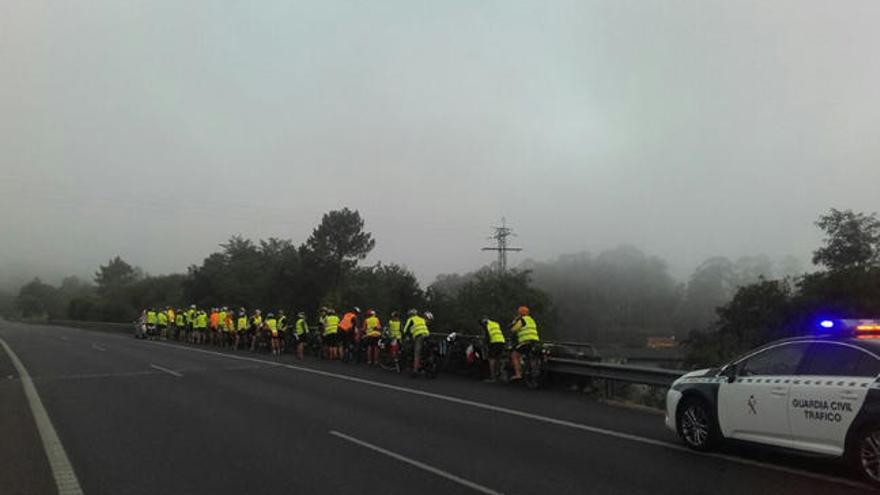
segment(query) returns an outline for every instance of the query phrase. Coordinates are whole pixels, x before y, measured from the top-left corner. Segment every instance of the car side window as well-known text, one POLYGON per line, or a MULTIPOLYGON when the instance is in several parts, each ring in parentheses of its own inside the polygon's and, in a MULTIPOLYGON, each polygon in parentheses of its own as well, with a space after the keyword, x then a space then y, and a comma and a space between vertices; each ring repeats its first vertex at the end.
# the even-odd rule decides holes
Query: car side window
POLYGON ((808 343, 792 343, 784 344, 764 350, 750 357, 739 363, 738 368, 740 376, 793 375, 797 372, 800 364, 806 354, 808 343))
POLYGON ((808 357, 802 373, 808 375, 832 376, 875 377, 880 373, 880 360, 864 351, 848 346, 832 343, 816 343, 811 345, 808 357))

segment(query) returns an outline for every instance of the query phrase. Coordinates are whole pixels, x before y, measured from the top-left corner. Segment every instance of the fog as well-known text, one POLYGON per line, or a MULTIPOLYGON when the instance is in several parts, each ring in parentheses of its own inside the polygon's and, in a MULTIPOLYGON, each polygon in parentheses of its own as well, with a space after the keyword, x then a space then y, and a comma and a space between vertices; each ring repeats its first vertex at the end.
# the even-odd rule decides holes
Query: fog
POLYGON ((438 274, 470 271, 493 260, 481 250, 492 227, 505 215, 526 251, 510 256, 513 264, 630 244, 667 261, 674 276, 684 278, 707 257, 764 254, 775 259, 791 255, 807 262, 820 237, 812 222, 829 207, 876 211, 880 176, 880 57, 880 2, 745 1, 347 2, 91 1, 87 3, 6 0, 0 12, 0 284, 64 274, 87 276, 115 254, 153 274, 176 272, 199 262, 232 234, 304 240, 328 210, 346 206, 360 210, 378 243, 370 259, 404 263, 426 284, 438 274))

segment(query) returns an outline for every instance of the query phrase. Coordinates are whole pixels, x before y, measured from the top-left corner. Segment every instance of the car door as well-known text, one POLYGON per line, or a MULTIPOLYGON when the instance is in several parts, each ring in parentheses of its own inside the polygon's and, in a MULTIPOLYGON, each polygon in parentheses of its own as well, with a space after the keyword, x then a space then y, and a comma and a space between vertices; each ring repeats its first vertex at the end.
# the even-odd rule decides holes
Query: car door
POLYGON ((832 342, 819 342, 811 344, 799 377, 792 384, 789 403, 789 418, 792 431, 793 447, 802 450, 831 455, 843 455, 847 431, 861 408, 868 391, 880 372, 880 361, 877 356, 858 347, 846 343, 832 342))
POLYGON ((735 378, 730 382, 721 383, 718 392, 718 416, 720 429, 725 437, 785 447, 790 447, 792 442, 788 411, 789 391, 792 383, 796 378, 798 369, 806 354, 809 344, 800 342, 790 342, 763 349, 735 363, 735 378))

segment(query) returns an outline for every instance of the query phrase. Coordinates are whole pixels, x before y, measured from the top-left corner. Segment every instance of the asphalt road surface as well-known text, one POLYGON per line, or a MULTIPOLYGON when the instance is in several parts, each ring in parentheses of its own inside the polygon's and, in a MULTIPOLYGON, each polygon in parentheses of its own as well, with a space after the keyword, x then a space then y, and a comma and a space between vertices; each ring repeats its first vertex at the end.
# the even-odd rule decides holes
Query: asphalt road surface
POLYGON ((59 455, 68 459, 74 473, 61 473, 66 487, 76 486, 85 494, 381 493, 386 494, 603 494, 757 494, 861 493, 867 490, 836 463, 751 448, 730 447, 716 454, 697 454, 681 447, 656 412, 600 403, 569 391, 529 391, 517 386, 494 385, 448 376, 429 381, 341 363, 218 350, 209 347, 139 341, 127 336, 62 327, 0 322, 0 337, 18 358, 29 375, 61 445, 45 446, 45 423, 42 433, 26 392, 29 381, 18 372, 12 357, 0 348, 0 494, 55 494, 59 455))

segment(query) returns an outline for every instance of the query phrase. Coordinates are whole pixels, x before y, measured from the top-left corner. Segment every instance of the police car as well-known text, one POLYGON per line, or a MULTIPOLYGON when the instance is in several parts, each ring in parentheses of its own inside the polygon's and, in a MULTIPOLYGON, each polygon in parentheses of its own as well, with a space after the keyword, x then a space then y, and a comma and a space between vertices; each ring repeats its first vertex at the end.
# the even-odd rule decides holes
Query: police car
POLYGON ((750 352, 719 368, 690 372, 676 380, 668 392, 666 403, 666 425, 677 433, 685 444, 696 450, 709 450, 728 438, 826 456, 846 458, 870 482, 880 485, 880 341, 880 322, 873 320, 823 320, 821 334, 773 342, 750 352))

